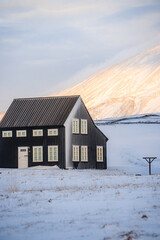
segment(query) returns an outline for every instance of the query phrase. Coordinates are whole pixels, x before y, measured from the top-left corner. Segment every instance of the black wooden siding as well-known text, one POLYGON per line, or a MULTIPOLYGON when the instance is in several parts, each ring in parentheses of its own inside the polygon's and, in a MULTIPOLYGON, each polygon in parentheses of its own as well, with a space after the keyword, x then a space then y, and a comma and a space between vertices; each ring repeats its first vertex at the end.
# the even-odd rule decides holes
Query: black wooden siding
POLYGON ((74 168, 87 169, 87 168, 100 169, 106 169, 107 167, 107 160, 106 145, 106 141, 108 140, 104 134, 96 127, 87 110, 85 106, 82 102, 74 117, 75 118, 79 119, 79 134, 71 134, 72 141, 72 146, 75 145, 79 145, 79 162, 73 162, 73 164, 74 168), (88 162, 81 162, 81 146, 84 146, 82 145, 88 146, 88 162), (88 133, 86 134, 81 134, 81 119, 87 119, 88 127, 88 133), (103 146, 103 162, 97 162, 97 154, 96 150, 97 146, 103 146))
POLYGON ((25 147, 25 146, 29 147, 28 166, 28 167, 40 165, 51 166, 57 165, 61 168, 65 168, 65 134, 64 127, 54 127, 48 126, 50 127, 46 127, 40 128, 41 127, 27 128, 17 128, 3 129, 3 131, 8 130, 6 131, 12 130, 13 134, 14 135, 10 138, 2 138, 2 131, 1 129, 0 136, 0 167, 13 168, 17 168, 18 166, 18 147, 25 147), (58 162, 48 162, 48 146, 51 145, 58 145, 58 162), (43 162, 33 162, 33 146, 42 146, 43 148, 43 162), (58 130, 58 136, 47 136, 47 129, 51 129, 53 128, 57 128, 58 130), (43 136, 40 136, 32 137, 32 130, 36 129, 43 129, 43 136), (26 130, 27 132, 27 137, 16 137, 16 130, 26 130))

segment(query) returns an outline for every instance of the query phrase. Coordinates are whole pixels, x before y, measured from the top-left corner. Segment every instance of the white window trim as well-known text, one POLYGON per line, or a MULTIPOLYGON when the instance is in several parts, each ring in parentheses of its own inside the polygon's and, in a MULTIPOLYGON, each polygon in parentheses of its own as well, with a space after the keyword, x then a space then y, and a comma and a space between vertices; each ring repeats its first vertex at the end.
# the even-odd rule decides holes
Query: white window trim
MULTIPOLYGON (((41 146, 33 146, 33 153, 32 154, 33 158, 33 162, 43 162, 43 147, 41 146), (39 160, 35 160, 35 150, 36 148, 39 152, 39 149, 41 149, 41 160, 37 159, 39 160)), ((37 157, 39 155, 37 152, 37 157)))
POLYGON ((12 132, 13 131, 2 131, 2 137, 4 138, 8 138, 12 137, 12 132), (6 136, 4 135, 7 134, 6 136), (10 133, 11 135, 9 135, 10 133))
MULTIPOLYGON (((84 162, 88 162, 88 146, 81 146, 81 161, 84 162), (82 158, 83 154, 82 152, 83 150, 86 151, 86 159, 82 158)), ((85 155, 84 154, 84 156, 85 156, 85 155)))
POLYGON ((97 162, 103 162, 103 146, 97 146, 97 150, 96 148, 97 152, 96 155, 97 153, 97 162), (100 159, 100 151, 102 151, 102 159, 100 159))
POLYGON ((72 118, 72 133, 77 134, 79 133, 79 119, 74 118, 73 120, 72 118), (77 124, 77 130, 76 127, 76 122, 77 124))
POLYGON ((81 119, 81 134, 88 134, 88 124, 87 119, 81 119), (84 129, 84 124, 86 126, 84 129), (83 128, 82 126, 83 124, 83 128))
POLYGON ((51 145, 49 146, 48 147, 48 162, 58 162, 58 145, 51 145), (56 159, 50 160, 50 148, 52 148, 52 149, 53 159, 54 157, 54 151, 56 148, 56 159))
POLYGON ((27 131, 25 130, 17 130, 16 133, 16 137, 26 137, 27 135, 27 131), (24 135, 22 134, 25 133, 24 135), (20 132, 20 136, 19 134, 20 132))
POLYGON ((39 137, 43 136, 43 130, 41 129, 36 129, 32 130, 32 133, 34 137, 39 137), (36 133, 37 131, 37 135, 36 133), (40 132, 40 136, 39 134, 40 132))
POLYGON ((79 162, 79 145, 73 145, 72 148, 72 161, 75 162, 79 162), (77 158, 76 160, 76 152, 78 149, 77 158))
POLYGON ((58 136, 58 129, 48 129, 47 135, 50 136, 58 136), (53 133, 50 133, 51 132, 53 133))

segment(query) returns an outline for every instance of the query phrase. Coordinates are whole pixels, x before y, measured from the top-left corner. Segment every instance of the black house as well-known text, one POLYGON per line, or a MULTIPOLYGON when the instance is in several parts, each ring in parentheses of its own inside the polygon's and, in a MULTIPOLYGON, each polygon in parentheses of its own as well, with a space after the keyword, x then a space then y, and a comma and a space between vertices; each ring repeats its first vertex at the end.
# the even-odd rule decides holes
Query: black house
POLYGON ((74 168, 87 169, 85 168, 105 169, 107 168, 106 147, 107 138, 95 125, 80 96, 66 96, 62 97, 52 97, 30 98, 15 99, 10 106, 5 115, 0 123, 0 167, 13 168, 24 168, 39 165, 56 165, 64 169, 74 168))

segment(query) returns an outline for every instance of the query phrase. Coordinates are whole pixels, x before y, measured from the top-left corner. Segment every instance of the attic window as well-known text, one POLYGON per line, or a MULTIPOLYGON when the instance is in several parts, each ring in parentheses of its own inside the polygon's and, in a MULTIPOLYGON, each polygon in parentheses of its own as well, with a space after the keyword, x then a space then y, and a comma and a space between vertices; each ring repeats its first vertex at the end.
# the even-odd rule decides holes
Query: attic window
POLYGON ((81 134, 87 134, 87 120, 85 119, 81 119, 81 134))
POLYGON ((16 133, 16 137, 26 137, 27 135, 27 134, 26 130, 17 130, 16 133))
POLYGON ((72 122, 72 133, 79 133, 79 119, 73 119, 72 122))
POLYGON ((97 146, 97 162, 103 162, 103 146, 97 146))
POLYGON ((12 137, 12 131, 2 131, 2 136, 3 138, 12 137))
POLYGON ((36 136, 43 136, 43 130, 41 129, 36 129, 38 130, 33 130, 33 134, 34 138, 36 136))
POLYGON ((48 129, 48 136, 58 136, 58 129, 48 129))

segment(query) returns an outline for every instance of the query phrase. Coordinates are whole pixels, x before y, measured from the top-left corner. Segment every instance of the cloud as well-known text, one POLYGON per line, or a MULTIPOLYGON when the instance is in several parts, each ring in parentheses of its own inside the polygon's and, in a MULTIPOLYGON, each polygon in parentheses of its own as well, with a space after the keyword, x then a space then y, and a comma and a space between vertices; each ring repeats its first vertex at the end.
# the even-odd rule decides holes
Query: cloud
MULTIPOLYGON (((12 90, 16 96, 20 93, 31 94, 30 90, 32 84, 35 89, 32 94, 40 95, 48 91, 52 88, 59 89, 73 84, 106 67, 116 63, 158 43, 160 39, 159 28, 159 14, 160 2, 156 0, 121 0, 117 1, 109 0, 84 0, 80 1, 70 0, 61 0, 57 1, 53 0, 13 0, 11 1, 0 1, 0 49, 1 53, 0 57, 1 69, 1 81, 5 83, 1 87, 1 91, 5 93, 8 86, 12 86, 12 90), (16 87, 19 83, 18 92, 16 87)), ((2 92, 0 102, 4 97, 2 92)))
POLYGON ((21 42, 22 41, 18 38, 13 37, 11 38, 3 38, 2 37, 1 42, 8 44, 20 44, 21 42))
POLYGON ((65 18, 67 16, 71 18, 75 16, 78 17, 91 17, 92 19, 101 16, 115 16, 121 12, 126 12, 133 8, 147 6, 154 2, 156 5, 156 1, 142 1, 135 0, 133 1, 125 1, 127 0, 116 1, 108 0, 110 1, 102 0, 100 1, 92 0, 92 3, 90 0, 82 1, 56 1, 52 0, 46 1, 41 0, 37 1, 36 0, 32 1, 27 1, 11 0, 13 1, 2 2, 0 3, 1 15, 1 21, 8 21, 28 19, 48 17, 61 17, 65 18), (3 17, 6 13, 7 18, 3 17))

